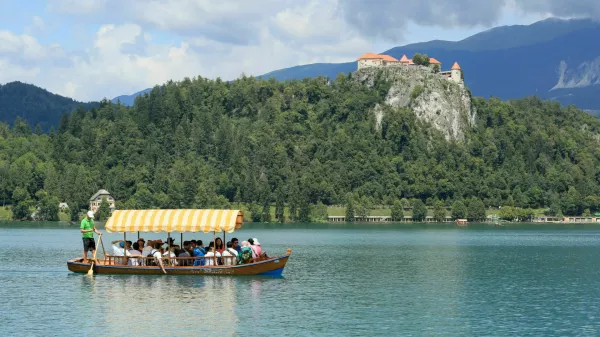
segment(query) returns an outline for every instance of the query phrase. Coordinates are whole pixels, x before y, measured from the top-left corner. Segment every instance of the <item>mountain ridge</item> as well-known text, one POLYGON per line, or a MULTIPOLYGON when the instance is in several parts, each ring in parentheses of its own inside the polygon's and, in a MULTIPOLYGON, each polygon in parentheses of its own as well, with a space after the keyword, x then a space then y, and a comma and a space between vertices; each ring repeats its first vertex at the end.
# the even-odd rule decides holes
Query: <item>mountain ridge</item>
POLYGON ((53 126, 57 126, 62 115, 73 111, 81 107, 83 110, 88 110, 100 103, 94 102, 79 102, 67 97, 56 94, 35 85, 18 81, 15 81, 4 84, 0 84, 0 121, 13 124, 16 119, 20 118, 28 122, 31 126, 35 126, 39 124, 41 129, 47 131, 53 126))

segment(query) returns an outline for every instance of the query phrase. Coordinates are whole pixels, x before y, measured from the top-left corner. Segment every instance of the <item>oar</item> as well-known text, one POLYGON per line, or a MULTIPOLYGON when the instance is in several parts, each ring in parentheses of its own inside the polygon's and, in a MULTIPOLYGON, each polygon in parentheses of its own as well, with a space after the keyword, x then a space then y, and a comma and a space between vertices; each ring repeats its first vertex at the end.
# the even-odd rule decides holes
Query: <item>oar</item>
POLYGON ((87 273, 88 276, 93 276, 93 270, 94 264, 96 260, 97 247, 95 247, 96 249, 94 250, 93 259, 91 263, 91 266, 87 273))

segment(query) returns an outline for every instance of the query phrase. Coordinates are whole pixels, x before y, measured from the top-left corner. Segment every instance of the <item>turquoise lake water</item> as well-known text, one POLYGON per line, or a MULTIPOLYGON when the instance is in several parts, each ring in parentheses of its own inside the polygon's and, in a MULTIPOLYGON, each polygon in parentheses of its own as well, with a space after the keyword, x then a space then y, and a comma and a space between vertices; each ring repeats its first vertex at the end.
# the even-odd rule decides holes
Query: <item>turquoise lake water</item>
MULTIPOLYGON (((241 240, 256 236, 270 255, 283 254, 288 246, 294 250, 281 278, 214 276, 88 276, 68 272, 65 261, 81 254, 81 238, 75 225, 0 223, 0 322, 3 336, 295 336, 397 336, 446 335, 453 336, 600 335, 600 225, 549 226, 519 225, 500 227, 473 224, 466 228, 425 225, 247 225, 233 235, 241 240)), ((183 239, 201 239, 207 243, 213 237, 207 234, 188 234, 183 239)), ((122 235, 105 234, 105 246, 122 235)), ((155 233, 143 235, 145 239, 167 237, 155 233)))

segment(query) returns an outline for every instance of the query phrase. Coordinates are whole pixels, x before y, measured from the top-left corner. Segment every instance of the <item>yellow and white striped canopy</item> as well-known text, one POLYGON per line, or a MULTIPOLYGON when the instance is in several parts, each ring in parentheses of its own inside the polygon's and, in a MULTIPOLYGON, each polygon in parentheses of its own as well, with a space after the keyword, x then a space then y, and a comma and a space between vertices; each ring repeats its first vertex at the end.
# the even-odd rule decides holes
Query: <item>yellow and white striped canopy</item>
POLYGON ((193 209, 181 209, 179 210, 115 210, 106 223, 105 229, 109 232, 196 232, 201 231, 206 233, 211 232, 226 232, 230 233, 237 229, 241 228, 243 223, 243 213, 239 210, 193 209))

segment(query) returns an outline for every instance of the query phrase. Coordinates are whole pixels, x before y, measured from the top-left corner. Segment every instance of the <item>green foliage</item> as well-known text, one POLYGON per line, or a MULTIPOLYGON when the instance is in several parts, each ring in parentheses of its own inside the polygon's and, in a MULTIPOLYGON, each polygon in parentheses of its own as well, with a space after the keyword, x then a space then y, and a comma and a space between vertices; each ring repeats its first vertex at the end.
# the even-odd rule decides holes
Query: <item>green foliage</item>
POLYGON ((416 85, 413 89, 410 95, 411 101, 413 101, 417 99, 423 92, 424 91, 424 87, 421 85, 416 85))
POLYGON ((249 206, 250 218, 252 222, 261 222, 262 218, 261 216, 262 216, 260 208, 256 203, 251 203, 249 206))
POLYGON ((95 219, 99 221, 102 221, 107 219, 110 215, 110 206, 106 197, 103 197, 102 199, 99 207, 95 214, 95 219))
POLYGON ((36 197, 38 198, 37 210, 36 214, 37 218, 41 221, 59 221, 59 199, 54 196, 50 196, 45 190, 41 190, 36 193, 36 197))
POLYGON ((25 189, 21 187, 17 187, 14 191, 12 197, 15 203, 12 210, 13 220, 29 220, 31 215, 31 208, 34 204, 33 200, 30 197, 29 193, 25 189))
MULTIPOLYGON (((564 108, 553 102, 543 102, 534 97, 507 102, 496 99, 473 98, 478 117, 473 126, 467 129, 465 142, 448 142, 430 125, 419 119, 409 108, 393 109, 386 106, 380 128, 376 128, 371 109, 385 101, 386 82, 370 88, 347 76, 340 76, 330 83, 322 78, 281 82, 244 77, 232 82, 197 78, 168 83, 137 99, 134 107, 126 107, 105 101, 87 113, 83 108, 63 117, 56 132, 48 134, 33 133, 29 124, 18 120, 13 127, 0 123, 0 199, 15 210, 15 219, 25 219, 42 203, 36 192, 43 190, 70 206, 72 221, 80 220, 80 211, 88 208, 89 198, 101 187, 108 189, 118 202, 118 207, 137 208, 229 207, 250 204, 247 214, 257 221, 270 220, 270 205, 275 204, 275 218, 282 222, 284 205, 288 205, 290 221, 308 221, 319 215, 317 204, 330 205, 350 204, 349 213, 367 215, 374 206, 399 200, 404 214, 411 209, 408 200, 444 200, 452 209, 452 216, 462 218, 471 213, 459 200, 479 199, 478 209, 506 205, 521 208, 550 208, 549 213, 579 214, 588 207, 592 213, 600 210, 600 149, 597 139, 600 134, 600 121, 573 107, 564 108)), ((416 91, 425 90, 427 83, 422 83, 416 91)))
POLYGON ((433 68, 434 73, 439 73, 441 71, 440 66, 439 64, 435 64, 434 63, 433 68))
POLYGON ((585 217, 589 217, 591 216, 591 212, 589 208, 586 208, 583 212, 582 216, 585 217))
POLYGON ((465 204, 460 200, 456 200, 452 205, 451 213, 453 218, 456 219, 463 219, 467 217, 467 208, 465 204))
POLYGON ((328 210, 326 205, 325 205, 321 202, 319 202, 313 209, 313 214, 311 217, 313 221, 323 222, 327 221, 328 217, 328 210))
POLYGON ((402 221, 404 217, 403 206, 401 201, 399 200, 395 200, 392 207, 391 212, 392 221, 402 221))
POLYGON ((346 212, 345 217, 347 222, 354 222, 355 218, 354 219, 355 215, 354 208, 352 200, 350 198, 346 204, 346 212))
POLYGON ((284 213, 285 209, 285 204, 284 199, 285 197, 283 193, 283 190, 280 186, 277 190, 276 195, 275 217, 278 222, 283 223, 285 222, 285 217, 284 213))
POLYGON ((467 209, 467 219, 470 221, 481 221, 485 219, 486 217, 485 206, 481 200, 477 198, 472 198, 472 199, 469 203, 467 209))
POLYGON ((427 215, 427 208, 425 204, 419 199, 418 199, 414 202, 413 207, 413 214, 412 216, 414 221, 423 221, 427 215))
POLYGON ((443 202, 438 200, 434 204, 433 215, 435 220, 439 222, 445 221, 444 220, 446 216, 446 210, 443 202))
POLYGON ((517 207, 505 206, 500 209, 499 214, 499 218, 510 221, 530 221, 534 213, 532 209, 525 209, 517 207))
POLYGON ((414 64, 419 65, 428 66, 430 63, 430 59, 428 55, 424 54, 418 54, 418 53, 413 56, 412 60, 414 64))

